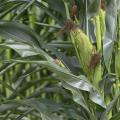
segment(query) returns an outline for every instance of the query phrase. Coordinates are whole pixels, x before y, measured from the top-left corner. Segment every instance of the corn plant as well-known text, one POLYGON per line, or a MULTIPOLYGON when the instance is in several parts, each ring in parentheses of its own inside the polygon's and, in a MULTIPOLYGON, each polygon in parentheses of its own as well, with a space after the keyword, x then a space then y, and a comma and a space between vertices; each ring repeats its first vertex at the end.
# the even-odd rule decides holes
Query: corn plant
POLYGON ((119 63, 120 57, 120 2, 119 0, 4 0, 0 0, 0 120, 120 120, 120 67, 119 63))

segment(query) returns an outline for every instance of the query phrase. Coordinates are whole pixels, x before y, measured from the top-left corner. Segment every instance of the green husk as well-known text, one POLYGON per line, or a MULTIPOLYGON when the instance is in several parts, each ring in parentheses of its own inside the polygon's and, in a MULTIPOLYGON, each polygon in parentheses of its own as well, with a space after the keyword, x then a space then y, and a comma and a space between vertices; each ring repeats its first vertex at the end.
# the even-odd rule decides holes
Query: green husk
POLYGON ((103 36, 106 30, 105 19, 105 11, 101 9, 100 8, 99 14, 100 24, 101 36, 103 36))
MULTIPOLYGON (((101 9, 100 8, 99 13, 96 17, 95 15, 94 21, 95 19, 96 32, 97 46, 97 51, 101 53, 100 54, 102 53, 102 38, 104 34, 106 29, 105 22, 105 11, 101 9)), ((94 84, 98 86, 99 82, 102 78, 102 73, 103 75, 102 71, 102 67, 101 62, 97 67, 95 71, 94 78, 94 84)))
POLYGON ((91 68, 89 66, 91 59, 91 58, 94 53, 94 48, 90 41, 88 37, 83 31, 78 28, 76 28, 72 30, 71 29, 70 34, 71 38, 74 46, 75 46, 76 52, 80 63, 82 67, 84 72, 91 81, 93 78, 93 76, 94 70, 91 70, 91 68))

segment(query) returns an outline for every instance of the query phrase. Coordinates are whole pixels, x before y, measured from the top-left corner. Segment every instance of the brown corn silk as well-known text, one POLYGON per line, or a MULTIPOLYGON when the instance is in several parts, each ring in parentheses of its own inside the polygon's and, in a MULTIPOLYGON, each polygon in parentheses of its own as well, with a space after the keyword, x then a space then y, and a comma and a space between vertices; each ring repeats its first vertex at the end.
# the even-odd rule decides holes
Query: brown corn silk
POLYGON ((106 7, 106 0, 101 0, 101 7, 104 11, 106 7))
POLYGON ((77 15, 78 11, 77 5, 73 5, 73 6, 70 12, 70 17, 73 18, 77 15))

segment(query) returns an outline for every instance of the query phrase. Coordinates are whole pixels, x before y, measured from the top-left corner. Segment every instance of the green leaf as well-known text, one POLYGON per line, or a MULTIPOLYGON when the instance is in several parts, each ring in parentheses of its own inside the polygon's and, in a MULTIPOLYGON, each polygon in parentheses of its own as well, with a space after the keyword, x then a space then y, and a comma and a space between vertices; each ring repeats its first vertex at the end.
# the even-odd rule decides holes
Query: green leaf
POLYGON ((16 21, 12 22, 6 22, 2 21, 4 22, 0 22, 0 35, 4 37, 9 39, 13 39, 19 42, 25 43, 34 47, 35 46, 39 47, 40 45, 40 40, 38 39, 40 39, 36 34, 35 32, 25 25, 20 23, 14 22, 16 21))
POLYGON ((40 55, 47 59, 47 60, 51 60, 49 61, 54 60, 51 57, 40 48, 41 47, 40 40, 38 36, 35 32, 25 25, 20 23, 14 22, 0 22, 0 35, 8 39, 8 40, 12 39, 15 40, 20 43, 20 44, 19 45, 18 44, 19 48, 16 48, 16 45, 6 45, 4 46, 8 46, 10 47, 16 51, 21 55, 25 57, 26 56, 34 55, 40 53, 40 55), (23 46, 24 45, 24 47, 25 47, 26 45, 26 49, 28 51, 24 51, 25 49, 25 48, 23 50, 23 47, 21 47, 21 44, 20 46, 21 42, 23 46))
POLYGON ((89 18, 90 18, 98 14, 99 12, 100 4, 100 0, 89 0, 88 5, 87 13, 89 18))
POLYGON ((117 9, 120 10, 120 1, 118 0, 117 1, 117 9))
POLYGON ((70 86, 80 90, 87 91, 90 93, 90 99, 95 103, 99 105, 104 108, 106 108, 105 104, 100 94, 96 89, 87 79, 85 76, 82 76, 78 77, 70 73, 68 69, 64 68, 63 68, 59 66, 54 63, 47 61, 32 61, 16 60, 9 60, 9 62, 13 62, 26 63, 32 63, 44 66, 51 70, 52 71, 59 75, 59 79, 60 79, 70 86))
POLYGON ((25 57, 36 55, 41 54, 35 50, 34 47, 31 46, 27 44, 16 42, 17 43, 13 42, 15 43, 4 44, 0 44, 0 46, 5 46, 10 48, 16 51, 20 56, 25 57))
POLYGON ((103 55, 105 64, 108 70, 109 71, 111 60, 113 49, 114 42, 116 39, 116 33, 117 17, 117 12, 116 8, 117 10, 117 5, 115 0, 109 0, 107 1, 106 16, 106 31, 105 35, 103 39, 103 55))
POLYGON ((16 65, 16 63, 11 63, 13 64, 8 64, 1 67, 0 70, 0 75, 3 75, 6 71, 7 73, 7 69, 8 70, 12 67, 16 65))
POLYGON ((48 4, 49 7, 54 10, 59 12, 63 15, 65 15, 65 8, 62 0, 56 0, 56 2, 52 0, 51 2, 51 0, 47 0, 48 4))
MULTIPOLYGON (((117 103, 117 102, 120 97, 120 91, 119 94, 114 97, 114 98, 109 104, 106 108, 106 109, 101 117, 101 119, 99 120, 109 120, 107 118, 107 114, 112 110, 117 103)), ((115 118, 115 120, 116 120, 116 119, 115 118)))
POLYGON ((120 111, 114 115, 110 120, 120 120, 120 111))

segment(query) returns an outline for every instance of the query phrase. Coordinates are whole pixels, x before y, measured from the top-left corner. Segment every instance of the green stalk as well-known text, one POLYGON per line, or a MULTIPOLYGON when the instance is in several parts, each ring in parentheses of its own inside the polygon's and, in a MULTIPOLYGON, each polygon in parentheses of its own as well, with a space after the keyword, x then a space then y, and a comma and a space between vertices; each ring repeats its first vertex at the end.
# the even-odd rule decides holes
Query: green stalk
POLYGON ((97 50, 100 51, 101 49, 101 32, 100 25, 101 27, 100 20, 99 16, 96 16, 95 18, 96 28, 96 32, 97 44, 97 50))
POLYGON ((65 0, 63 0, 65 6, 66 14, 67 19, 70 19, 70 15, 68 6, 68 2, 65 0))
POLYGON ((115 67, 116 79, 115 90, 116 94, 118 94, 120 89, 119 84, 120 86, 120 68, 119 64, 120 58, 120 29, 119 31, 120 25, 120 14, 118 14, 118 21, 117 22, 118 26, 118 30, 117 33, 118 31, 117 36, 118 34, 117 38, 118 42, 117 41, 118 47, 116 51, 115 60, 115 67))
POLYGON ((35 6, 33 4, 29 10, 28 8, 29 17, 28 15, 29 19, 29 23, 31 28, 34 29, 35 23, 35 14, 36 16, 35 11, 35 6))
POLYGON ((85 14, 86 26, 85 24, 86 28, 85 31, 86 29, 86 35, 89 36, 88 21, 88 17, 87 13, 88 9, 88 0, 85 0, 85 14))

